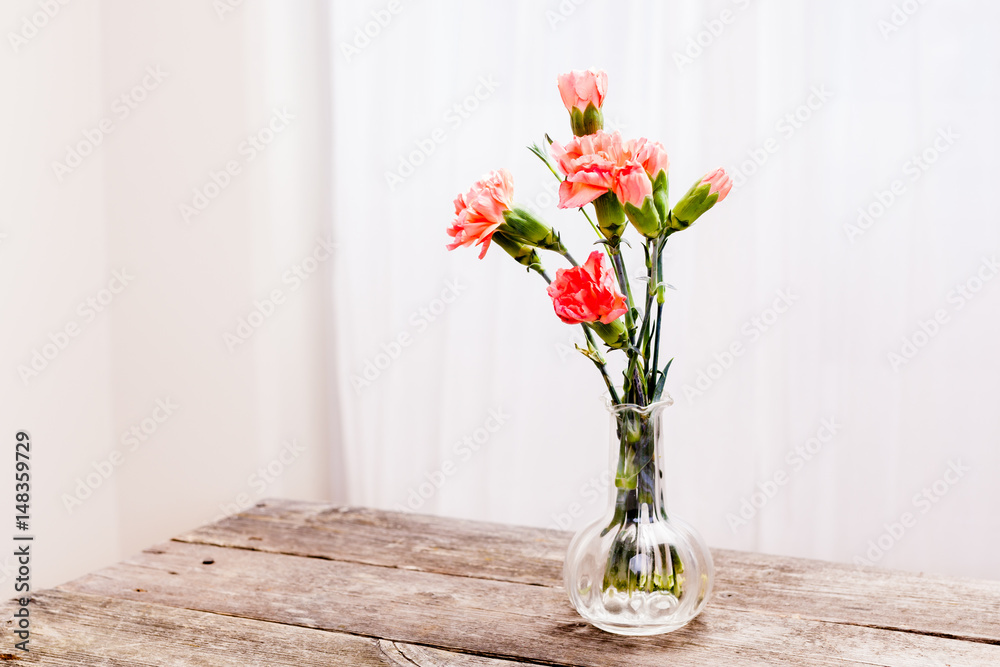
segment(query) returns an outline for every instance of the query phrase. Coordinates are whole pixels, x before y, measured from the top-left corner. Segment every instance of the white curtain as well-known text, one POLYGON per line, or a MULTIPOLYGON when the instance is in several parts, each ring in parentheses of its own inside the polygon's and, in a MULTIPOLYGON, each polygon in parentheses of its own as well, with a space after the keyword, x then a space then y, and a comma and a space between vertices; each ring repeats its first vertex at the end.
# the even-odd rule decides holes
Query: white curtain
MULTIPOLYGON (((0 191, 7 210, 0 220, 0 309, 3 319, 1 393, 3 433, 11 447, 3 471, 13 470, 13 435, 22 428, 33 436, 31 530, 38 544, 32 584, 45 587, 82 574, 269 496, 337 498, 330 474, 328 331, 331 255, 316 244, 328 238, 328 73, 326 11, 322 3, 127 1, 53 3, 20 0, 4 3, 3 110, 0 191)), ((0 584, 8 590, 17 562, 0 555, 0 584)), ((0 493, 13 499, 13 474, 0 476, 0 493)))
MULTIPOLYGON (((719 163, 738 171, 740 184, 723 204, 670 243, 665 350, 672 355, 668 503, 714 545, 996 578, 997 504, 998 297, 991 264, 1000 238, 986 198, 995 176, 999 8, 985 2, 847 2, 810 7, 772 0, 654 3, 543 2, 101 1, 63 4, 6 2, 1 192, 8 211, 0 219, 1 404, 2 432, 30 431, 33 441, 32 531, 39 543, 35 583, 41 587, 75 577, 266 496, 307 498, 574 529, 601 511, 609 447, 600 380, 573 348, 577 333, 554 318, 540 281, 497 252, 444 251, 452 199, 484 172, 504 165, 514 172, 518 199, 558 226, 578 257, 587 253, 593 238, 579 215, 555 210, 551 175, 523 146, 570 133, 553 81, 562 70, 595 66, 609 70, 608 126, 662 141, 671 153, 674 195, 719 163)), ((13 572, 11 559, 0 558, 0 586, 13 572)), ((12 479, 0 475, 0 496, 12 497, 12 479)))
POLYGON ((727 201, 670 242, 666 272, 671 285, 663 344, 675 361, 667 385, 677 404, 668 411, 668 503, 713 545, 979 577, 999 577, 998 401, 1000 397, 1000 281, 994 281, 1000 233, 989 200, 996 177, 1000 5, 983 1, 806 3, 772 0, 607 3, 603 2, 334 2, 331 16, 333 220, 341 251, 333 276, 338 404, 348 499, 354 503, 541 526, 577 528, 603 509, 608 443, 599 376, 572 348, 577 333, 554 318, 542 284, 494 248, 481 262, 473 250, 444 251, 452 199, 485 172, 505 165, 514 172, 517 201, 534 206, 560 230, 578 257, 588 253, 592 236, 581 216, 555 209, 551 174, 524 148, 545 134, 565 140, 570 130, 554 84, 558 72, 595 66, 609 71, 606 122, 626 135, 660 139, 670 152, 674 197, 712 167, 724 165, 736 174, 737 185, 727 201))

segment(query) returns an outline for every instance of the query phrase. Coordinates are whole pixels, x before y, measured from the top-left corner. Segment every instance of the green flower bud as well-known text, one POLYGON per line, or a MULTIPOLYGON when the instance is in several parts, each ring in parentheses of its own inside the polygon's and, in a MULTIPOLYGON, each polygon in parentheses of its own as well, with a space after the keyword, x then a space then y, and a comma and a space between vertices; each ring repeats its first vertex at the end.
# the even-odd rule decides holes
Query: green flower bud
POLYGON ((673 229, 679 231, 687 228, 699 217, 727 196, 732 187, 732 181, 725 171, 720 168, 711 172, 698 181, 676 204, 670 214, 668 224, 673 229))
POLYGON ((536 218, 528 211, 519 207, 515 207, 503 212, 505 222, 497 230, 509 237, 527 245, 564 253, 566 250, 560 240, 559 234, 536 218))
POLYGON ((519 263, 531 269, 541 272, 542 266, 539 257, 533 248, 524 245, 500 232, 494 232, 491 239, 495 243, 505 251, 519 263))
POLYGON ((661 170, 653 180, 653 203, 658 217, 661 223, 666 223, 669 210, 668 201, 668 176, 666 171, 661 170))

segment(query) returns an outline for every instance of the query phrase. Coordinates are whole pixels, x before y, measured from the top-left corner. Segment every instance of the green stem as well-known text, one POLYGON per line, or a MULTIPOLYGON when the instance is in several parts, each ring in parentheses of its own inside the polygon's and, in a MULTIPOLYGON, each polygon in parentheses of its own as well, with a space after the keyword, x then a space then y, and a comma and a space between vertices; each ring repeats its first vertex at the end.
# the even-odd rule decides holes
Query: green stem
MULTIPOLYGON (((608 374, 605 362, 592 358, 592 360, 600 372, 606 384, 614 404, 620 404, 621 401, 614 387, 608 374)), ((586 338, 592 349, 599 350, 595 341, 592 333, 586 324, 581 324, 586 338)), ((548 285, 552 283, 551 279, 547 273, 543 268, 535 268, 534 270, 541 275, 548 285)), ((571 263, 575 264, 571 258, 567 256, 571 263)))
POLYGON ((564 179, 555 169, 552 165, 547 159, 542 159, 544 163, 558 180, 562 182, 564 179))
POLYGON ((629 333, 630 344, 634 345, 635 341, 634 320, 632 315, 632 311, 634 300, 619 246, 608 244, 609 251, 619 284, 627 299, 626 325, 629 333))
POLYGON ((645 406, 645 397, 648 393, 648 389, 645 385, 645 378, 639 369, 638 360, 641 355, 640 351, 635 347, 635 323, 632 313, 634 300, 619 246, 608 244, 615 272, 620 286, 626 297, 627 310, 625 315, 629 341, 629 345, 626 351, 629 358, 627 370, 626 394, 627 400, 645 406))
POLYGON ((643 313, 643 320, 640 332, 641 353, 643 357, 643 375, 648 376, 649 372, 650 336, 652 301, 654 293, 655 273, 654 269, 655 263, 655 241, 651 241, 644 244, 647 272, 648 276, 646 301, 643 313))
POLYGON ((642 374, 638 366, 638 356, 635 356, 632 364, 630 364, 630 369, 636 384, 634 385, 636 397, 634 402, 639 405, 644 406, 648 405, 648 389, 645 385, 645 378, 642 374))
MULTIPOLYGON (((606 366, 603 360, 600 361, 592 358, 592 360, 600 371, 608 389, 614 405, 617 405, 621 403, 620 399, 607 372, 606 366)), ((599 350, 595 341, 592 333, 586 324, 581 324, 588 342, 593 350, 599 350)))
MULTIPOLYGON (((604 238, 598 227, 594 222, 587 212, 582 206, 579 209, 587 219, 592 228, 598 236, 604 238)), ((608 253, 610 257, 610 252, 608 252, 608 253)))
POLYGON ((607 591, 612 588, 629 596, 639 591, 670 593, 679 598, 683 592, 682 565, 673 548, 666 544, 658 548, 660 557, 653 567, 636 569, 632 567, 634 556, 643 552, 636 523, 642 513, 643 504, 651 511, 650 520, 667 519, 658 486, 658 470, 655 464, 655 433, 654 416, 623 412, 617 415, 617 431, 620 444, 619 458, 615 479, 616 498, 613 518, 600 534, 611 542, 601 589, 607 591))
POLYGON ((662 254, 667 242, 667 238, 664 238, 658 248, 656 254, 656 277, 657 311, 651 383, 656 387, 658 368, 658 361, 660 345, 662 315, 664 303, 663 270, 662 254))
POLYGON ((663 307, 663 303, 658 302, 654 338, 654 347, 650 380, 650 384, 655 387, 658 380, 657 376, 659 372, 658 367, 658 362, 660 342, 661 324, 663 307))

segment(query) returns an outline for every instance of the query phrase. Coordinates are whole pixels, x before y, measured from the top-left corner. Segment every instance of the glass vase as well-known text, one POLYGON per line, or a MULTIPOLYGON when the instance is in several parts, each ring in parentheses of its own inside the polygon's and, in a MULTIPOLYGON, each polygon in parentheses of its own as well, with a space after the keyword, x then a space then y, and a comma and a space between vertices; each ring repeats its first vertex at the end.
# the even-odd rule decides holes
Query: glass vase
POLYGON ((667 397, 648 406, 611 405, 611 463, 614 473, 609 506, 601 518, 579 531, 570 542, 564 566, 564 582, 572 604, 587 621, 608 632, 626 635, 651 635, 673 631, 685 625, 703 609, 711 590, 714 574, 712 558, 703 540, 693 528, 667 513, 663 495, 665 483, 680 472, 663 464, 662 451, 664 436, 661 426, 663 411, 674 402, 667 397))

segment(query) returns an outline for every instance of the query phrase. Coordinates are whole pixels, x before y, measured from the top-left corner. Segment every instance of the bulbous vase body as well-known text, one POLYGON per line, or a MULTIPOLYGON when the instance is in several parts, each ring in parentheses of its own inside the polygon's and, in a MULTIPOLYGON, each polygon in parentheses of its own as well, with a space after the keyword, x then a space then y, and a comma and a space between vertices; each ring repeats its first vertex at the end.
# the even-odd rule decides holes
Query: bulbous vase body
POLYGON ((572 604, 587 621, 608 632, 626 635, 652 635, 673 631, 683 626, 704 609, 712 587, 714 573, 711 555, 703 540, 691 526, 668 514, 664 499, 664 487, 679 471, 663 465, 661 454, 664 437, 662 430, 663 411, 673 403, 670 397, 648 406, 624 405, 611 406, 612 465, 614 472, 608 508, 601 518, 579 531, 571 541, 564 565, 564 582, 572 604))

